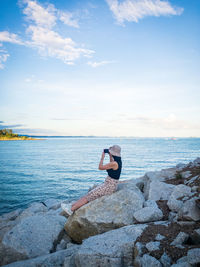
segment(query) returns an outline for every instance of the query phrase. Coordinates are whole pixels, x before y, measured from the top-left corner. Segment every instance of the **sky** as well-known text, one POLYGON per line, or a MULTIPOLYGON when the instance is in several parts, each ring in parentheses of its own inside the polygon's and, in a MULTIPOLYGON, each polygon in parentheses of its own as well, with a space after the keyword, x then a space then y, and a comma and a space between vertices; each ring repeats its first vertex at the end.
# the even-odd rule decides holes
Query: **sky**
POLYGON ((200 1, 194 0, 95 0, 37 0, 0 0, 0 129, 7 128, 12 128, 15 133, 34 135, 106 136, 161 137, 200 137, 200 74, 200 1))

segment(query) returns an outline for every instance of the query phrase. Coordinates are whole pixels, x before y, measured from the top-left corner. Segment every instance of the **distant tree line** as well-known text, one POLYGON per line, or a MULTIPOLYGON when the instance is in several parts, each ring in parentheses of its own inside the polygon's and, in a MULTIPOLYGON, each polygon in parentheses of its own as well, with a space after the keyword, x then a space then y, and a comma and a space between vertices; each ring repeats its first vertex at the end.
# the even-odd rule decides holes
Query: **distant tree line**
POLYGON ((12 130, 13 129, 3 129, 1 130, 0 131, 0 137, 6 137, 10 138, 14 137, 18 137, 18 134, 14 134, 12 130))

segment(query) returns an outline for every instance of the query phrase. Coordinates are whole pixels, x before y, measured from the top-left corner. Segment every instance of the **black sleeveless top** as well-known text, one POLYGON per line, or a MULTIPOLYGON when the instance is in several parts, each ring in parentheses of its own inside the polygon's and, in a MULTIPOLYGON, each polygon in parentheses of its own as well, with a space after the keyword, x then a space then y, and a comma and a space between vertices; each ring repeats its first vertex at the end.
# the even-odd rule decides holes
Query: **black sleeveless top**
POLYGON ((113 159, 114 157, 114 162, 115 160, 118 164, 118 168, 117 170, 109 169, 107 171, 108 175, 112 178, 118 180, 119 180, 121 172, 122 166, 122 164, 121 157, 115 156, 112 155, 113 159))

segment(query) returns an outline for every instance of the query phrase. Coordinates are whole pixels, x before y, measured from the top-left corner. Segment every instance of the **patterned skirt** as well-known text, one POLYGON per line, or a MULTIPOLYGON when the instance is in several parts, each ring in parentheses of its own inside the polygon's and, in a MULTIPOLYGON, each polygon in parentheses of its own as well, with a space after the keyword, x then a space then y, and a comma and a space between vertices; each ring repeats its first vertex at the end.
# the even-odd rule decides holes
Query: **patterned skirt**
POLYGON ((117 188, 118 180, 112 178, 108 176, 107 176, 104 183, 102 184, 101 184, 89 192, 88 193, 86 196, 88 202, 92 201, 100 197, 105 195, 109 195, 115 192, 117 188))

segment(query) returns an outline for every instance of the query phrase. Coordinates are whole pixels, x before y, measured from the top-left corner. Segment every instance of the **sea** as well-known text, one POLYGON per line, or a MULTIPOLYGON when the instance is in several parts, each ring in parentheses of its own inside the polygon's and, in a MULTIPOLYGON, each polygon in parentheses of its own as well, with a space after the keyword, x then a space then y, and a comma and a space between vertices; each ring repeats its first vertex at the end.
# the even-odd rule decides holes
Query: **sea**
MULTIPOLYGON (((123 165, 120 180, 126 180, 136 178, 143 176, 146 172, 159 170, 176 166, 179 163, 188 163, 198 157, 200 157, 200 138, 128 138, 122 137, 118 138, 98 137, 60 137, 54 138, 46 137, 42 140, 12 141, 0 141, 0 214, 7 213, 19 208, 27 208, 32 202, 41 201, 51 198, 63 200, 75 200, 87 193, 89 187, 95 184, 99 184, 103 182, 107 175, 106 171, 97 170, 103 149, 108 148, 113 145, 117 144, 121 146, 122 160, 123 165)), ((104 163, 109 163, 109 156, 106 154, 104 163)))

